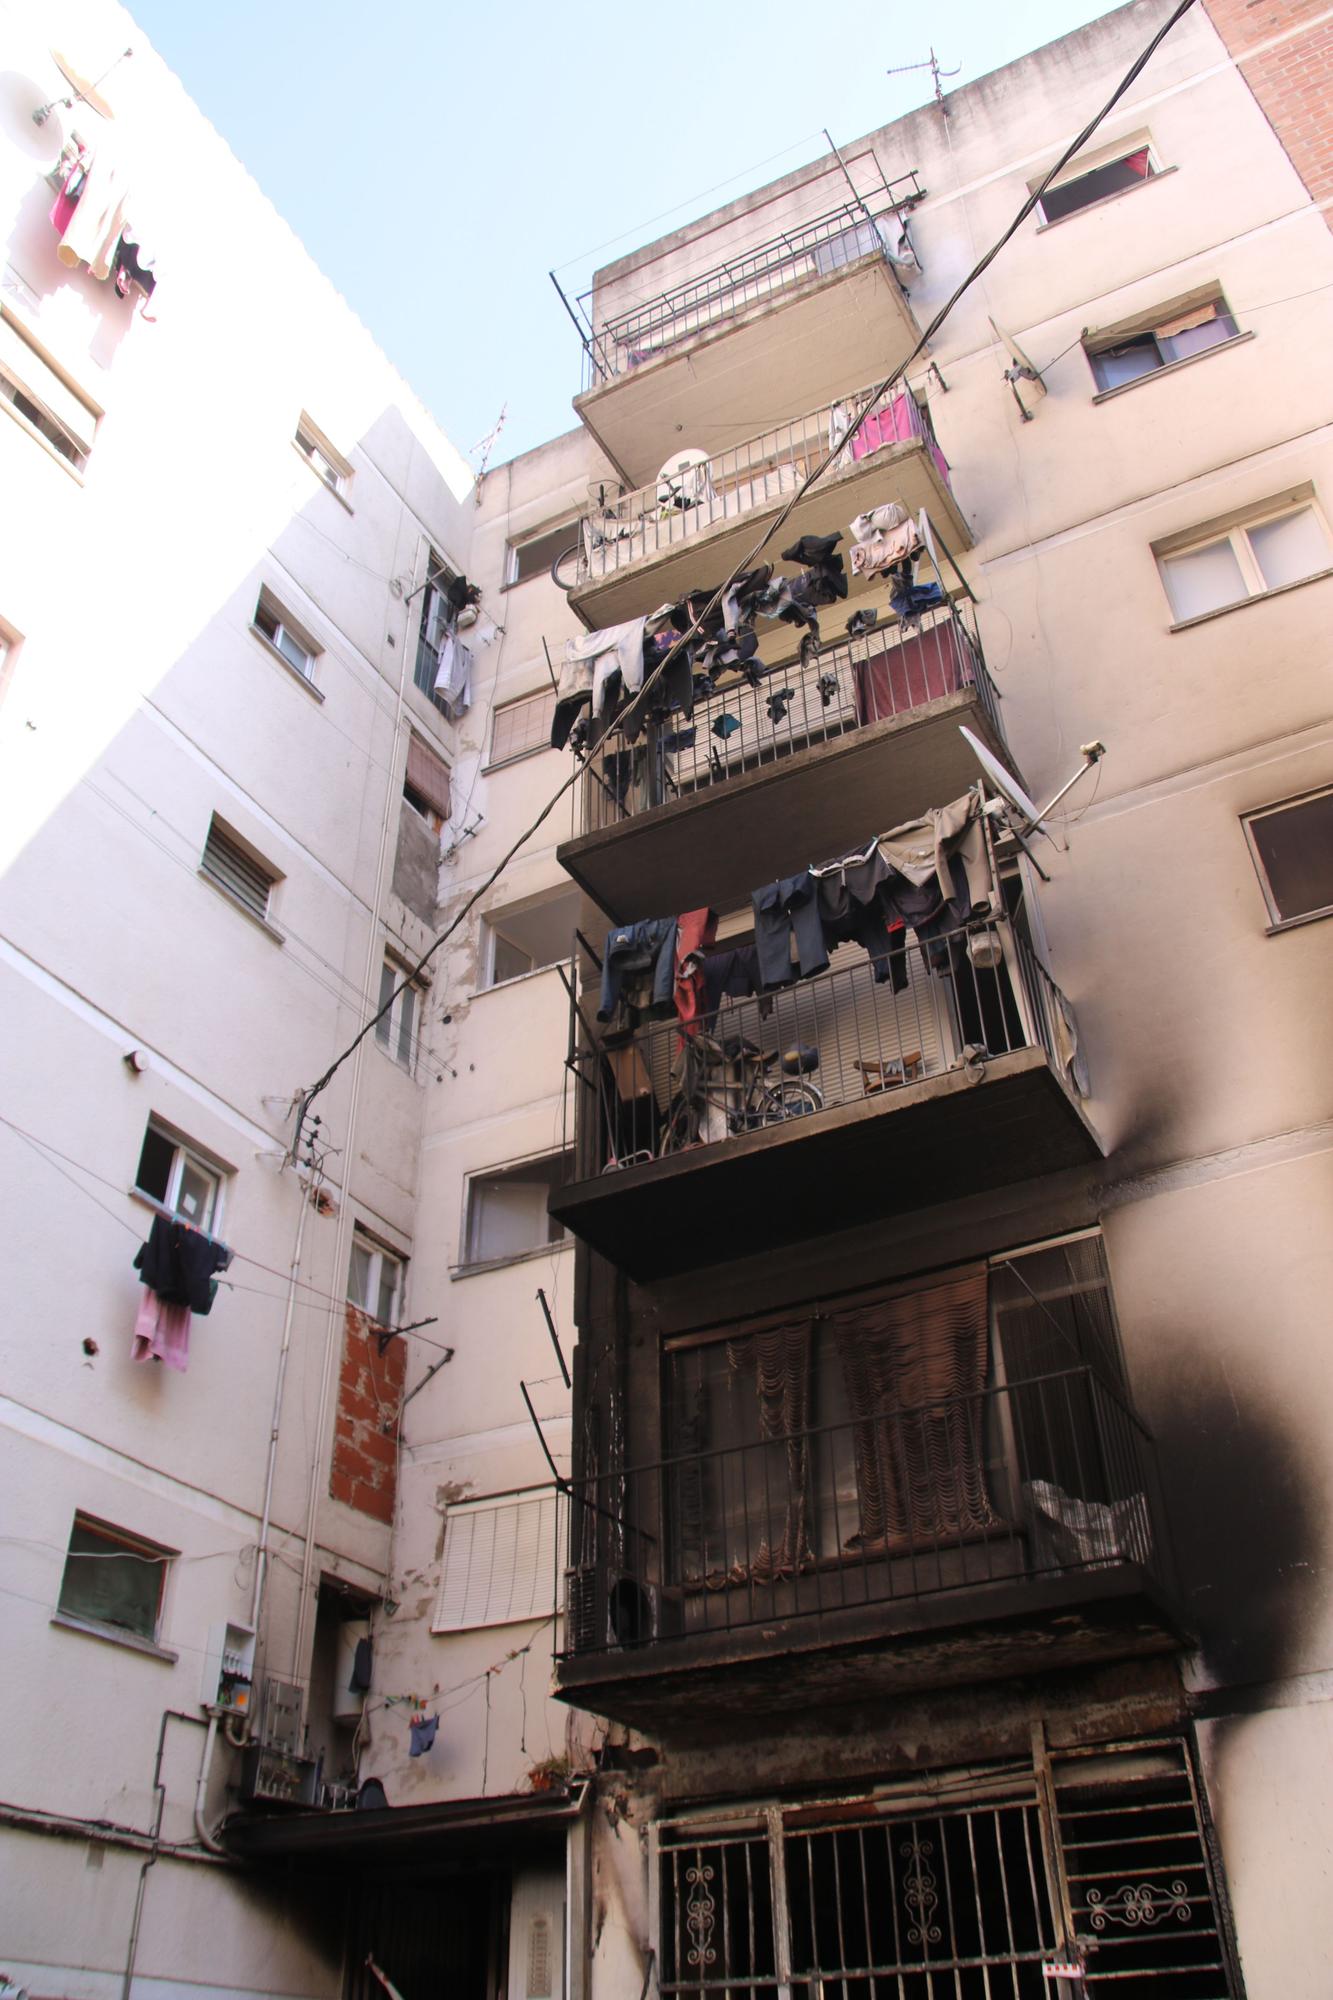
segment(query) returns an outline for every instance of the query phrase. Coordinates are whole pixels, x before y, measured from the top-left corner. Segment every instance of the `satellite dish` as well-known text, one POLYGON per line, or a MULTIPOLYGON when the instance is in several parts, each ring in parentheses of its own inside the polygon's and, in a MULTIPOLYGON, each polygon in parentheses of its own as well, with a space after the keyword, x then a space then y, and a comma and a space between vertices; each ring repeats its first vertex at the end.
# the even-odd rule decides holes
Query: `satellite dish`
POLYGON ((968 727, 960 725, 960 730, 994 788, 1012 809, 1021 814, 1027 828, 1050 834, 1042 819, 1041 811, 1018 781, 968 727))
POLYGON ((1004 371, 1004 377, 1009 383, 1024 422, 1031 421, 1033 414, 1024 404, 1018 392, 1018 383, 1022 381, 1031 384, 1036 397, 1045 396, 1046 386, 1041 374, 1014 338, 1007 334, 991 316, 990 323, 997 339, 1006 352, 1009 364, 1004 371))

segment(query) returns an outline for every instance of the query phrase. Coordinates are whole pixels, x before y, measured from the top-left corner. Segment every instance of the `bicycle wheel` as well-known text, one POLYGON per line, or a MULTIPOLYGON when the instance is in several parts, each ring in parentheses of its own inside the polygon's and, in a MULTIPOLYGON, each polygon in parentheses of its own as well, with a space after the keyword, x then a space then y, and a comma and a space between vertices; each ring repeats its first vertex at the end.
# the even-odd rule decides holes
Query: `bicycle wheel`
POLYGON ((759 1109, 763 1123, 782 1122, 788 1119, 812 1114, 825 1108, 822 1093, 813 1085, 802 1080, 783 1078, 767 1089, 760 1101, 759 1109))
POLYGON ((581 543, 577 543, 558 554, 551 564, 550 575, 558 587, 567 593, 578 583, 582 552, 581 543))

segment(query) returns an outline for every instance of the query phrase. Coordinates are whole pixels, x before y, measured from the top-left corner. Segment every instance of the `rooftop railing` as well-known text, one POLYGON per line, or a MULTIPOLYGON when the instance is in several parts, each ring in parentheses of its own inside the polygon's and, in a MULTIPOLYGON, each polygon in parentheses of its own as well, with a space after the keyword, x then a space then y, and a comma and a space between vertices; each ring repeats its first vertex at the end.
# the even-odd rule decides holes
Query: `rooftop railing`
POLYGON ((824 645, 815 655, 769 669, 753 681, 743 677, 694 701, 693 714, 650 724, 641 742, 603 749, 590 759, 585 795, 584 831, 599 831, 680 798, 700 793, 760 769, 778 766, 802 752, 888 720, 917 712, 935 699, 973 689, 995 733, 1003 740, 998 694, 988 672, 967 599, 959 597, 907 624, 893 617, 865 635, 824 645))
POLYGON ((981 1083, 989 1060, 1026 1048, 1043 1047, 1060 1075, 1073 1083, 1081 1068, 1072 1009, 1013 922, 1003 917, 985 919, 915 942, 904 929, 891 934, 891 948, 874 960, 854 941, 835 946, 828 971, 749 999, 724 998, 731 967, 718 966, 719 994, 689 1033, 674 1019, 623 1033, 594 1030, 581 1001, 573 998, 569 1059, 576 1079, 577 1148, 571 1155, 570 1180, 582 1180, 696 1151, 701 1158, 765 1127, 818 1119, 841 1106, 879 1098, 887 1107, 893 1092, 960 1067, 981 1083))
MULTIPOLYGON (((654 482, 616 498, 607 490, 597 511, 584 516, 579 525, 576 576, 563 580, 569 589, 597 583, 644 559, 669 553, 715 525, 785 503, 844 434, 866 390, 821 407, 708 457, 685 451, 678 464, 666 464, 654 482)), ((913 443, 928 450, 946 487, 950 484, 949 468, 936 439, 929 411, 904 387, 886 394, 862 419, 824 476, 829 484, 881 451, 887 466, 894 448, 913 443)))
POLYGON ((584 344, 584 390, 591 389, 669 352, 672 347, 760 302, 779 297, 807 279, 827 276, 870 255, 880 255, 898 282, 888 251, 897 247, 897 221, 924 197, 914 171, 894 181, 878 194, 851 200, 677 284, 599 320, 595 289, 578 296, 575 318, 584 344))
POLYGON ((818 1630, 829 1616, 881 1606, 885 1631, 893 1631, 894 1608, 932 1598, 974 1599, 978 1621, 993 1587, 1039 1578, 1078 1578, 1131 1565, 1166 1584, 1170 1576, 1153 1441, 1120 1389, 1086 1364, 1006 1380, 994 1357, 982 1391, 893 1407, 885 1397, 845 1422, 760 1434, 760 1421, 733 1400, 728 1428, 751 1436, 680 1453, 628 1471, 573 1482, 564 1652, 577 1657, 802 1619, 818 1630))

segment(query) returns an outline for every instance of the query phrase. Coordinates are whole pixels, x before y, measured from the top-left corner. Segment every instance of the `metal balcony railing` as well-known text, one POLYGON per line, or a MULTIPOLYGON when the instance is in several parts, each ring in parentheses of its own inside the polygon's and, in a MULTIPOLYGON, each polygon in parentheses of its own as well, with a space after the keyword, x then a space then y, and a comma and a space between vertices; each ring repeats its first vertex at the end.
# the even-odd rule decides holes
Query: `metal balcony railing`
POLYGON ((935 1597, 976 1598, 976 1618, 985 1619, 986 1588, 1041 1577, 1072 1577, 1133 1564, 1164 1585, 1170 1574, 1153 1441, 1119 1389, 1086 1364, 1005 1380, 993 1359, 990 1385, 977 1394, 868 1410, 844 1422, 761 1437, 756 1415, 751 1439, 675 1455, 646 1466, 573 1483, 564 1652, 576 1657, 788 1620, 810 1620, 816 1630, 830 1615, 882 1605, 886 1630, 893 1630, 893 1606, 935 1597))
POLYGON ((997 692, 989 675, 969 605, 964 598, 927 613, 910 625, 893 618, 865 636, 828 643, 813 657, 775 667, 754 683, 744 678, 695 701, 692 716, 661 723, 652 718, 643 741, 631 747, 617 741, 591 757, 585 789, 583 831, 598 832, 664 804, 785 761, 806 750, 892 718, 912 714, 935 699, 972 689, 1000 741, 1004 739, 997 692))
POLYGON ((891 953, 877 966, 855 942, 836 946, 829 971, 761 996, 722 1003, 689 1034, 670 1020, 628 1034, 594 1033, 573 994, 569 1062, 575 1077, 576 1144, 570 1155, 570 1179, 581 1180, 698 1150, 703 1154, 750 1133, 888 1094, 951 1069, 964 1068, 980 1083, 988 1060, 1028 1047, 1043 1047, 1061 1076, 1072 1075, 1077 1058, 1076 1028, 1069 1004, 1008 917, 940 934, 923 945, 899 930, 891 953))
MULTIPOLYGON (((598 509, 580 520, 574 577, 561 579, 572 590, 600 582, 638 562, 670 553, 717 524, 783 505, 844 434, 867 389, 828 404, 708 457, 684 451, 678 464, 667 464, 654 482, 618 497, 605 488, 598 509)), ((823 478, 827 486, 882 451, 887 465, 894 446, 917 444, 928 450, 945 485, 950 486, 949 468, 936 439, 929 410, 905 387, 887 393, 866 413, 823 478)))
POLYGON ((761 302, 778 297, 807 279, 825 276, 870 255, 880 255, 898 282, 886 248, 897 241, 888 235, 894 216, 902 216, 924 196, 914 170, 864 200, 851 200, 684 281, 598 320, 595 289, 578 296, 576 316, 584 346, 584 391, 621 375, 668 352, 671 347, 761 302))

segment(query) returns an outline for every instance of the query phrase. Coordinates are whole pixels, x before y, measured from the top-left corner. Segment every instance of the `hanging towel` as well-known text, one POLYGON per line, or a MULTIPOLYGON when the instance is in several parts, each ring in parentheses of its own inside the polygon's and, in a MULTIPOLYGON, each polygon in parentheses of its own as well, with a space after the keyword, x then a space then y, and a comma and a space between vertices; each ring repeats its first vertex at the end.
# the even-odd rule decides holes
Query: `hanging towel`
POLYGON ((192 1315, 189 1306, 167 1302, 152 1290, 145 1290, 141 1295, 132 1338, 131 1359, 136 1362, 159 1361, 177 1372, 187 1372, 192 1315))

